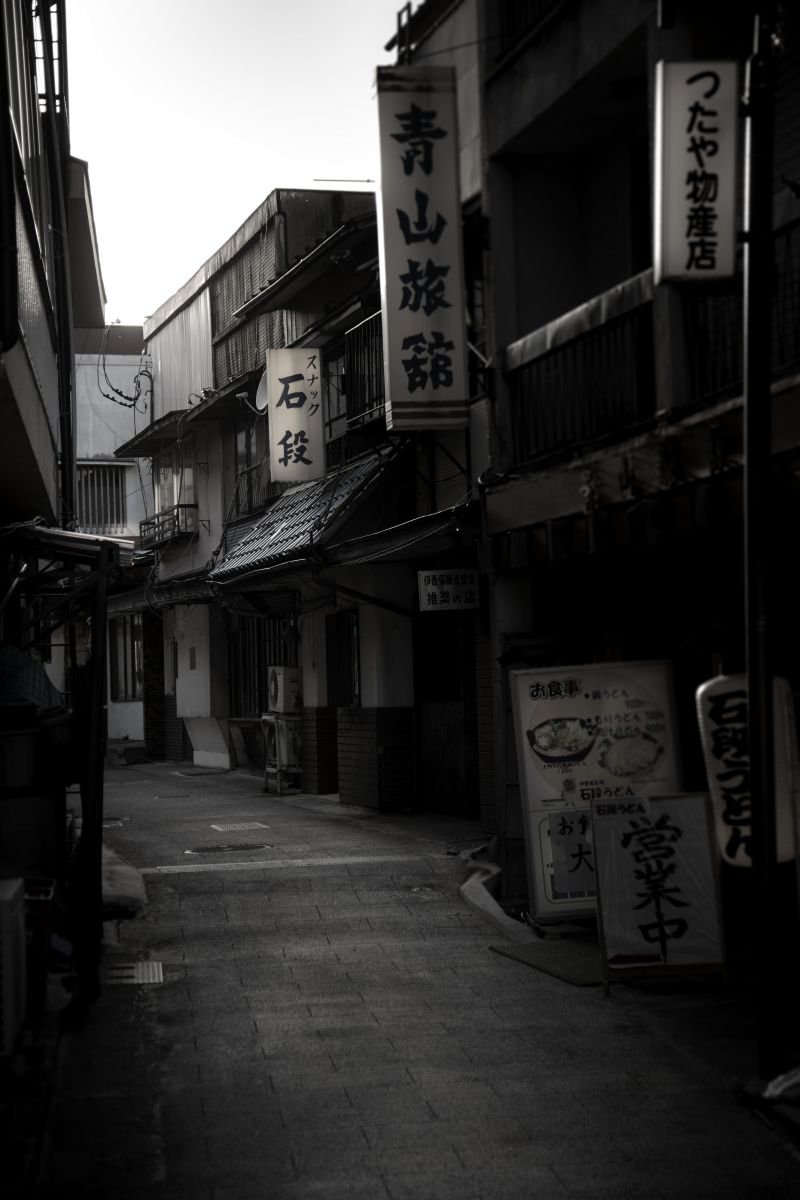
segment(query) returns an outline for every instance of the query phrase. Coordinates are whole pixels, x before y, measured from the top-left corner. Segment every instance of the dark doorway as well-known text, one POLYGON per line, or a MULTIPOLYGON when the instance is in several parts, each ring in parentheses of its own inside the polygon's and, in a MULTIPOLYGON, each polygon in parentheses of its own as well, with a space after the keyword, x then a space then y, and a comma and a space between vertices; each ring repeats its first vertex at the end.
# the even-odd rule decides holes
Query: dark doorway
POLYGON ((415 690, 417 761, 417 803, 422 810, 449 814, 467 819, 480 819, 479 804, 475 664, 475 627, 472 613, 424 613, 417 617, 414 630, 415 690))

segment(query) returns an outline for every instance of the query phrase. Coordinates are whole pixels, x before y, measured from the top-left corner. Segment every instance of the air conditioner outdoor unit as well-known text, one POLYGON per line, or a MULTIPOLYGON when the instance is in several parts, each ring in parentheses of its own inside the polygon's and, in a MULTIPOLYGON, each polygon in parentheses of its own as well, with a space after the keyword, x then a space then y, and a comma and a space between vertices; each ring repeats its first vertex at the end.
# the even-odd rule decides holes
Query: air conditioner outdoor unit
POLYGON ((287 713, 298 713, 302 706, 301 689, 301 673, 299 668, 291 668, 283 666, 268 666, 268 706, 270 712, 287 713))
POLYGON ((267 764, 271 767, 287 770, 299 770, 301 763, 301 732, 300 721, 296 718, 285 718, 278 714, 267 714, 261 717, 265 739, 267 764))
POLYGON ((24 880, 19 878, 0 879, 0 1053, 4 1058, 13 1054, 18 1036, 24 1023, 26 1007, 26 945, 25 922, 25 889, 24 880))

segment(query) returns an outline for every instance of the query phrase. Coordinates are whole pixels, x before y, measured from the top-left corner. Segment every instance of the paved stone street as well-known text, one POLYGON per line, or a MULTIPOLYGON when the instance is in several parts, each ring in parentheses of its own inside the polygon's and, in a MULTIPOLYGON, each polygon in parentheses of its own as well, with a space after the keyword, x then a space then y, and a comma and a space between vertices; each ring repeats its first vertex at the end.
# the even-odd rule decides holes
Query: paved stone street
POLYGON ((734 1092, 755 1070, 748 1015, 722 985, 614 986, 607 997, 600 986, 578 987, 489 949, 504 938, 458 894, 466 870, 461 852, 482 843, 479 824, 408 814, 383 815, 339 805, 335 797, 264 794, 259 777, 156 764, 107 771, 105 844, 142 873, 148 900, 138 916, 108 926, 103 991, 82 1028, 63 1035, 36 1200, 68 1195, 206 1200, 295 1200, 514 1200, 615 1197, 619 1200, 707 1197, 789 1200, 800 1195, 800 1162, 780 1134, 749 1112, 734 1092))

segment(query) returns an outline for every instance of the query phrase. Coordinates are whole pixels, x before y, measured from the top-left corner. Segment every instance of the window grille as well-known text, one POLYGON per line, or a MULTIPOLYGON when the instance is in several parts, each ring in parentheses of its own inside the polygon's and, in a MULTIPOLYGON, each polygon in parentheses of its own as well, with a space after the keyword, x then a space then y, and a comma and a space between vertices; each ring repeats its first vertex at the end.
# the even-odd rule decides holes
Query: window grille
POLYGON ((239 618, 238 631, 232 642, 233 660, 233 683, 232 706, 236 716, 243 717, 259 715, 268 711, 269 706, 268 687, 268 667, 272 665, 296 666, 296 654, 291 639, 286 638, 285 619, 279 616, 265 617, 243 617, 239 618))
POLYGON ((77 465, 77 504, 79 525, 83 532, 115 536, 123 536, 127 530, 126 481, 126 468, 117 464, 102 463, 77 465))

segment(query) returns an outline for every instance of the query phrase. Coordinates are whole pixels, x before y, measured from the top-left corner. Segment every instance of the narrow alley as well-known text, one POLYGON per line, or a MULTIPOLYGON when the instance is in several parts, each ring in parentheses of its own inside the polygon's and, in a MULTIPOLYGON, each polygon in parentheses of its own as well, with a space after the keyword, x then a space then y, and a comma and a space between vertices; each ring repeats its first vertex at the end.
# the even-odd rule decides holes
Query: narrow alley
POLYGON ((34 1195, 41 1200, 67 1195, 208 1200, 282 1199, 317 1196, 330 1200, 484 1200, 574 1197, 650 1200, 679 1196, 787 1200, 800 1194, 800 1158, 785 1137, 750 1113, 735 1092, 754 1070, 751 1024, 741 1001, 720 982, 670 981, 669 986, 578 986, 491 948, 511 944, 459 893, 470 851, 481 845, 480 823, 408 813, 382 814, 341 805, 335 796, 265 793, 258 775, 151 763, 107 770, 104 842, 111 854, 106 887, 114 892, 113 870, 143 881, 147 898, 137 915, 107 922, 101 992, 83 1027, 61 1034, 54 1091, 34 1195))

